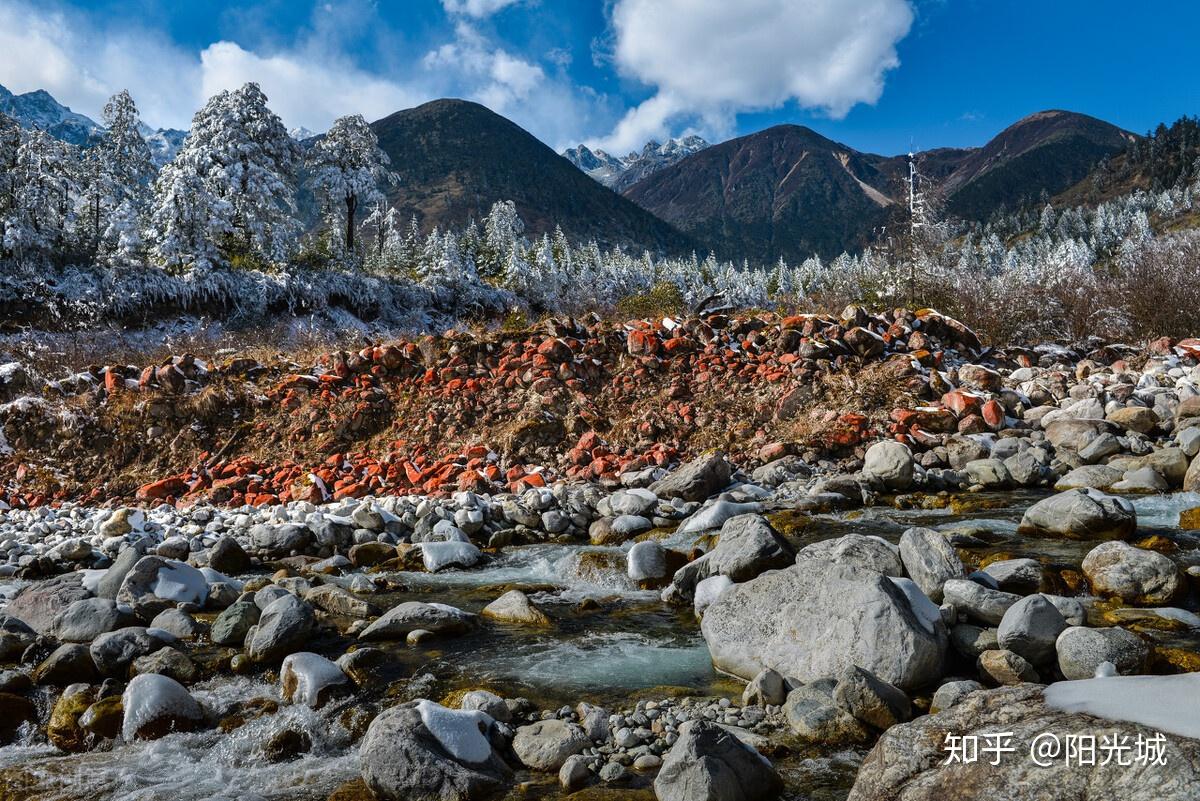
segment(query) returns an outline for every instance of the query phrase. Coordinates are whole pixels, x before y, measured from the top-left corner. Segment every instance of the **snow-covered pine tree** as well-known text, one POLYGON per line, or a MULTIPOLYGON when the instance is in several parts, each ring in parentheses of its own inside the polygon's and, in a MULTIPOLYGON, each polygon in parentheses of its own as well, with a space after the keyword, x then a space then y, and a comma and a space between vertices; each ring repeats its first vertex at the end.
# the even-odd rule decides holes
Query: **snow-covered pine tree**
POLYGON ((388 169, 389 159, 379 146, 377 136, 361 115, 350 115, 337 119, 326 135, 311 148, 306 159, 306 167, 310 173, 309 184, 321 199, 323 207, 331 214, 335 211, 342 222, 339 239, 344 243, 345 253, 352 255, 355 251, 356 216, 360 208, 365 208, 382 197, 379 185, 395 183, 397 175, 388 169))
POLYGON ((19 260, 28 264, 45 261, 53 257, 61 261, 70 257, 68 246, 73 235, 75 219, 74 208, 78 193, 78 149, 39 129, 35 128, 22 132, 12 176, 14 184, 12 206, 5 224, 3 248, 19 260))
POLYGON ((206 267, 226 263, 228 256, 242 256, 268 264, 282 263, 292 252, 300 225, 295 215, 295 174, 300 152, 278 117, 266 105, 267 99, 257 84, 248 83, 236 91, 223 91, 213 96, 193 118, 191 129, 175 159, 164 168, 156 184, 152 223, 155 238, 154 253, 169 267, 179 269, 191 266, 206 267))

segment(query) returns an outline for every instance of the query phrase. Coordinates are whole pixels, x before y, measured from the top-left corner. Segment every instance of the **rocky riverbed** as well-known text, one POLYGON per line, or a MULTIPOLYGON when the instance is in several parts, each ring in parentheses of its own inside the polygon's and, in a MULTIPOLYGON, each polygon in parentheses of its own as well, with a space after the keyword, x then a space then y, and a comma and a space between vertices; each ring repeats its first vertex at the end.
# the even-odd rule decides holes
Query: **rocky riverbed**
MULTIPOLYGON (((775 362, 784 339, 797 354, 849 379, 900 362, 912 404, 885 410, 792 409, 838 423, 814 440, 695 452, 690 439, 625 451, 591 441, 563 460, 521 461, 502 449, 451 462, 459 479, 345 484, 342 461, 293 496, 288 479, 245 473, 223 485, 218 460, 133 498, 65 497, 47 504, 11 483, 0 516, 0 786, 11 799, 486 799, 490 798, 975 799, 1011 787, 1011 798, 1191 799, 1200 783, 1200 604, 1200 353, 1188 340, 1135 349, 1098 343, 988 352, 953 320, 899 312, 872 318, 859 310, 839 321, 776 321, 769 340, 775 362), (998 727, 1011 731, 1020 748, 1040 732, 1156 739, 1165 764, 1037 770, 1021 752, 1001 764, 944 764, 946 735, 984 735, 998 727), (841 363, 813 356, 835 337, 851 353, 841 363), (922 319, 946 347, 929 351, 922 319)), ((621 358, 643 371, 650 357, 675 370, 656 328, 632 326, 621 358)), ((781 437, 780 401, 813 375, 781 373, 726 392, 770 392, 781 437)), ((585 340, 551 336, 531 349, 561 367, 585 340)), ((88 401, 115 405, 136 383, 102 390, 88 401)), ((764 348, 753 325, 733 361, 764 348)), ((347 371, 343 379, 360 391, 379 374, 347 371)), ((178 393, 204 392, 181 368, 178 393)))

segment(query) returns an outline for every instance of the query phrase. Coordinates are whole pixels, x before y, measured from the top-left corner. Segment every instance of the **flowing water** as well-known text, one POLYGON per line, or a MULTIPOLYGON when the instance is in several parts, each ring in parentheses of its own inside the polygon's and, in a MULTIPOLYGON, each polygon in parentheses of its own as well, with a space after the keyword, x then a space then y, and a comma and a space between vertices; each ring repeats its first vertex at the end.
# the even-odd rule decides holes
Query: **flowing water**
MULTIPOLYGON (((634 699, 683 694, 740 696, 741 685, 715 673, 694 615, 662 605, 656 591, 641 590, 624 575, 626 546, 535 545, 509 548, 478 569, 431 574, 401 572, 384 576, 395 590, 371 598, 384 607, 406 600, 438 601, 476 612, 507 589, 521 588, 556 621, 552 629, 490 624, 467 635, 413 647, 398 643, 378 644, 390 654, 383 686, 334 703, 319 711, 282 704, 227 733, 216 729, 77 755, 62 755, 33 735, 0 750, 0 799, 16 801, 214 801, 323 801, 341 786, 345 801, 361 798, 345 789, 358 775, 357 738, 366 716, 354 714, 418 695, 438 699, 467 688, 486 687, 506 697, 524 696, 545 709, 586 700, 614 709, 631 706, 634 699), (312 748, 293 760, 273 763, 264 756, 264 744, 284 728, 307 732, 312 748)), ((1050 573, 1077 568, 1093 543, 1020 537, 1016 529, 1024 509, 1041 496, 1030 493, 969 495, 942 509, 875 508, 812 516, 785 511, 772 514, 772 521, 797 547, 850 532, 878 535, 895 543, 906 528, 917 525, 952 531, 970 568, 987 559, 1030 556, 1042 562, 1050 573)), ((833 801, 844 798, 864 752, 796 748, 771 755, 795 801, 833 801)), ((1200 505, 1200 493, 1133 498, 1140 520, 1139 536, 1158 534, 1173 540, 1180 566, 1200 563, 1200 537, 1178 529, 1179 511, 1200 505)), ((238 678, 224 673, 191 689, 217 719, 243 713, 249 699, 280 699, 274 674, 238 678)), ((1200 651, 1200 620, 1195 609, 1160 613, 1122 608, 1111 613, 1160 645, 1200 651)), ((558 798, 554 777, 517 775, 534 783, 517 792, 523 798, 558 798)), ((308 646, 334 659, 354 643, 347 636, 323 635, 308 646)), ((653 798, 645 780, 615 794, 596 791, 595 798, 653 798)), ((668 535, 665 544, 687 547, 698 541, 693 535, 668 535)))

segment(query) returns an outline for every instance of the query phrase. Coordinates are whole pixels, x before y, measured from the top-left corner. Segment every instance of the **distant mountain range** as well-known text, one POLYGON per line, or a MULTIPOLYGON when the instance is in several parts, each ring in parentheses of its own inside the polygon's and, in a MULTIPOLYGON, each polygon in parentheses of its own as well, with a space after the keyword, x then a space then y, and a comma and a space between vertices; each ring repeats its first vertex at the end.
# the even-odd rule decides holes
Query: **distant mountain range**
MULTIPOLYGON (((90 146, 102 136, 105 130, 103 126, 85 115, 73 111, 42 89, 17 95, 0 85, 0 111, 15 119, 24 128, 39 127, 57 138, 78 146, 90 146)), ((176 129, 152 129, 143 122, 138 130, 149 145, 154 162, 160 166, 172 160, 187 136, 187 131, 176 129)), ((299 141, 316 135, 305 128, 298 128, 288 133, 299 141)))
MULTIPOLYGON (((863 153, 800 125, 780 125, 711 146, 697 135, 649 144, 621 158, 580 144, 559 155, 514 123, 480 105, 462 100, 437 100, 371 123, 401 180, 389 190, 389 200, 402 214, 415 216, 423 227, 458 227, 473 219, 480 222, 496 200, 513 199, 533 236, 560 226, 572 238, 657 253, 713 252, 724 258, 768 263, 782 257, 795 262, 816 254, 826 258, 865 247, 901 212, 906 196, 907 157, 863 153)), ((1076 188, 1096 182, 1088 176, 1141 138, 1103 121, 1067 110, 1038 111, 1010 126, 980 148, 939 148, 918 154, 919 172, 936 190, 947 214, 975 221, 1046 198, 1064 201, 1096 195, 1076 188)), ((87 145, 102 135, 103 127, 38 90, 17 96, 0 86, 0 109, 26 127, 38 126, 73 144, 87 145)), ((186 131, 142 128, 160 165, 175 155, 186 131)), ((314 132, 298 127, 289 132, 295 139, 312 141, 314 132)))
POLYGON ((395 113, 371 124, 400 181, 388 191, 390 202, 405 216, 414 215, 424 228, 462 226, 470 219, 481 221, 496 200, 512 199, 532 235, 550 231, 557 225, 570 237, 581 240, 595 239, 600 245, 645 248, 657 253, 690 251, 695 243, 666 222, 595 181, 516 124, 478 104, 468 101, 443 99, 395 113))
MULTIPOLYGON (((805 126, 781 125, 715 145, 654 172, 622 191, 624 195, 699 241, 701 245, 725 257, 769 262, 780 257, 795 261, 816 254, 826 257, 865 246, 886 222, 893 204, 905 202, 907 158, 864 153, 826 138, 805 126)), ((918 158, 919 170, 940 194, 948 214, 982 221, 998 210, 1057 195, 1083 179, 1101 159, 1119 152, 1138 137, 1087 115, 1063 111, 1043 111, 1016 122, 981 148, 946 148, 923 152, 918 158)))
POLYGON ((617 192, 621 192, 646 177, 708 147, 709 143, 699 136, 691 135, 686 137, 669 139, 665 144, 650 140, 640 152, 631 152, 623 158, 615 157, 600 149, 592 150, 583 144, 565 150, 562 155, 594 179, 617 192))

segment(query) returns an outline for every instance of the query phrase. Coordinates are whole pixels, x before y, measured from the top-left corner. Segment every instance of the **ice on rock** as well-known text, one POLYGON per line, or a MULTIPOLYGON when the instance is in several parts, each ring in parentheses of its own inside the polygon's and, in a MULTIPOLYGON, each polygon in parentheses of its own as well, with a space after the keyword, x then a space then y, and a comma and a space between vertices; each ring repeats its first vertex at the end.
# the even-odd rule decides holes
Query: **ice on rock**
POLYGON ((892 582, 904 593, 914 614, 921 625, 928 633, 933 634, 942 618, 940 609, 920 588, 915 582, 908 578, 900 577, 889 577, 892 582))
POLYGON ((155 597, 180 603, 195 603, 203 606, 208 594, 208 580, 201 571, 182 562, 167 560, 167 564, 159 570, 154 584, 150 590, 155 597))
POLYGON ((485 713, 475 710, 468 711, 452 710, 433 702, 421 699, 417 706, 423 724, 446 751, 458 761, 473 764, 480 764, 488 761, 491 755, 492 747, 485 733, 494 720, 485 713))
POLYGON ((244 586, 244 582, 233 578, 226 575, 209 567, 203 567, 198 569, 209 585, 220 583, 228 584, 240 593, 244 586))
POLYGON ((186 724, 200 722, 203 718, 203 712, 199 704, 182 685, 168 676, 152 673, 136 675, 128 684, 122 697, 124 716, 122 727, 122 737, 128 742, 140 736, 153 736, 165 728, 184 729, 186 724))
POLYGON ((694 593, 694 610, 697 615, 701 615, 710 605, 718 600, 733 584, 732 580, 723 575, 716 575, 702 580, 696 585, 694 593))
POLYGON ((1200 672, 1175 675, 1153 676, 1104 676, 1090 679, 1056 682, 1045 689, 1044 696, 1048 706, 1072 713, 1083 713, 1110 720, 1130 722, 1165 732, 1192 738, 1200 738, 1200 672))
POLYGON ((468 542, 448 541, 450 542, 426 542, 419 545, 424 565, 427 571, 435 573, 448 567, 459 567, 468 568, 476 564, 481 559, 481 553, 478 547, 468 542))
POLYGON ((299 652, 288 655, 283 661, 280 672, 281 691, 284 699, 292 703, 300 703, 316 709, 320 704, 322 693, 329 688, 347 683, 349 679, 336 663, 320 655, 310 652, 299 652))

